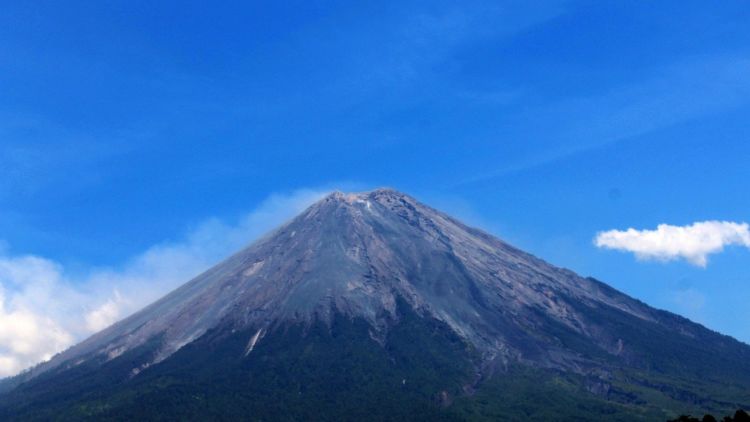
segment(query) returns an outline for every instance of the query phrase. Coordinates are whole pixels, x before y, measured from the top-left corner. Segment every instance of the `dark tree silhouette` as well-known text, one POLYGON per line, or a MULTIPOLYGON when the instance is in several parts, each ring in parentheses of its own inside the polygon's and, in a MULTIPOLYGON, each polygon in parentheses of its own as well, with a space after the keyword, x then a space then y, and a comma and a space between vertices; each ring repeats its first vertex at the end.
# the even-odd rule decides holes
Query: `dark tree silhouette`
MULTIPOLYGON (((713 415, 707 414, 701 419, 699 419, 690 415, 682 415, 675 419, 668 421, 669 422, 718 422, 716 418, 713 415)), ((730 416, 725 416, 722 420, 722 422, 750 422, 750 415, 746 412, 741 409, 735 412, 734 417, 730 416)))
POLYGON ((734 422, 750 422, 750 415, 743 410, 739 409, 741 410, 737 410, 734 416, 734 422))

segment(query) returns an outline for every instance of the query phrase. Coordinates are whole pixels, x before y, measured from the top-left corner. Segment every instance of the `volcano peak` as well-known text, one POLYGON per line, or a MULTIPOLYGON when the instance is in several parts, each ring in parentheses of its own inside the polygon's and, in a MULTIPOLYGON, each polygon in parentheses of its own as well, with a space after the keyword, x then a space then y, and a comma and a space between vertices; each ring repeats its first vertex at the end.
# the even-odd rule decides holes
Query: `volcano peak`
MULTIPOLYGON (((683 362, 688 362, 699 371, 720 371, 720 376, 750 387, 750 348, 674 315, 654 309, 598 281, 549 264, 482 231, 475 229, 394 189, 382 188, 360 193, 332 192, 289 222, 135 314, 102 331, 14 380, 20 384, 46 372, 61 373, 80 367, 115 364, 128 366, 128 377, 142 377, 152 368, 195 352, 196 348, 221 349, 227 340, 241 345, 235 355, 229 354, 233 364, 244 365, 244 360, 271 359, 265 343, 283 344, 288 327, 300 327, 298 333, 306 333, 318 326, 335 333, 337 321, 356 325, 360 334, 383 354, 393 353, 393 337, 402 336, 398 347, 414 347, 408 334, 404 337, 404 324, 421 334, 425 353, 430 353, 428 342, 439 332, 442 344, 472 363, 474 374, 467 391, 472 391, 477 381, 514 366, 560 371, 594 379, 598 390, 605 391, 613 374, 624 371, 644 371, 655 365, 666 375, 685 376, 683 362), (132 354, 145 348, 151 352, 135 360, 132 354)), ((304 337, 294 339, 306 351, 304 337)), ((349 337, 334 347, 348 347, 349 337)))

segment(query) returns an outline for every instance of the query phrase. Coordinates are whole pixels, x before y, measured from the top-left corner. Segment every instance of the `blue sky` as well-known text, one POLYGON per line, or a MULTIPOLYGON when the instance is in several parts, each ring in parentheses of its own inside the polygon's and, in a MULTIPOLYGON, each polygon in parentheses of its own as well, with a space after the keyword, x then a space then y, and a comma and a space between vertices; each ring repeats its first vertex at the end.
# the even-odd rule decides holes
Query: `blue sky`
MULTIPOLYGON (((17 314, 35 320, 41 333, 58 330, 61 345, 85 334, 65 322, 74 307, 37 300, 27 283, 51 283, 85 303, 86 311, 123 315, 114 309, 136 287, 159 293, 286 217, 328 189, 361 190, 381 186, 395 187, 483 228, 551 262, 600 279, 656 307, 683 314, 712 328, 750 343, 750 319, 744 309, 750 298, 749 250, 743 246, 728 246, 701 267, 684 260, 639 260, 631 254, 596 247, 593 240, 601 230, 654 229, 660 224, 680 226, 711 220, 741 223, 749 219, 750 142, 750 10, 745 2, 542 2, 264 2, 75 2, 36 4, 21 1, 5 3, 0 19, 0 271, 5 316, 17 314), (184 268, 160 284, 146 261, 176 255, 184 268), (42 271, 18 277, 17 267, 32 260, 42 271), (196 265, 184 264, 186 250, 201 256, 196 265)), ((0 373, 5 340, 0 337, 0 373)))

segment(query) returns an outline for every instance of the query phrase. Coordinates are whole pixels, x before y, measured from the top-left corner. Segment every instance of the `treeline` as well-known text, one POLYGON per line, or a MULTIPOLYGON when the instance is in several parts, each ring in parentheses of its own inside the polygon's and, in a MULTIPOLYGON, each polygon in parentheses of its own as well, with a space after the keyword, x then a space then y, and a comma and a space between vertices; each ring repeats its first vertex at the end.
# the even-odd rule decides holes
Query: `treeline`
POLYGON ((689 415, 683 415, 675 419, 668 421, 669 422, 750 422, 750 415, 743 410, 737 410, 733 416, 726 416, 719 421, 717 418, 712 415, 708 414, 704 415, 702 419, 695 418, 689 415))

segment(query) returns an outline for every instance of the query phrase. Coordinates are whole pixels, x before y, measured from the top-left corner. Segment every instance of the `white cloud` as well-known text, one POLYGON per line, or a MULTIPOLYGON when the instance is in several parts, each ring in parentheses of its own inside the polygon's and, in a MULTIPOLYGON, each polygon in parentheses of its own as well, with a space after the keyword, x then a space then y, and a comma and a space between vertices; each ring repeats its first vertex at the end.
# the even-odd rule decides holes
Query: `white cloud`
POLYGON ((11 375, 39 361, 47 359, 56 352, 71 345, 74 340, 70 330, 60 325, 56 320, 65 311, 62 306, 46 311, 44 304, 61 300, 61 305, 66 305, 71 295, 60 291, 61 274, 59 266, 48 260, 28 256, 26 257, 0 258, 0 375, 11 375))
POLYGON ((113 297, 109 299, 102 305, 86 314, 85 317, 86 328, 91 332, 97 332, 107 327, 117 321, 121 314, 123 307, 129 303, 120 295, 119 291, 115 290, 113 297))
POLYGON ((722 252, 725 246, 735 245, 744 246, 750 248, 750 226, 746 223, 740 223, 720 221, 705 221, 686 226, 674 226, 666 224, 659 225, 656 230, 638 230, 631 228, 624 231, 612 230, 598 233, 595 239, 595 243, 597 247, 633 252, 638 259, 667 261, 679 259, 684 259, 696 266, 706 267, 708 260, 708 255, 722 252))
POLYGON ((270 196, 254 210, 232 224, 215 219, 209 219, 189 232, 182 241, 163 243, 152 247, 117 268, 93 268, 81 275, 69 274, 62 265, 46 258, 35 256, 12 256, 6 248, 0 248, 0 377, 9 376, 50 357, 95 332, 138 310, 295 215, 326 194, 326 190, 298 190, 290 194, 270 196))

